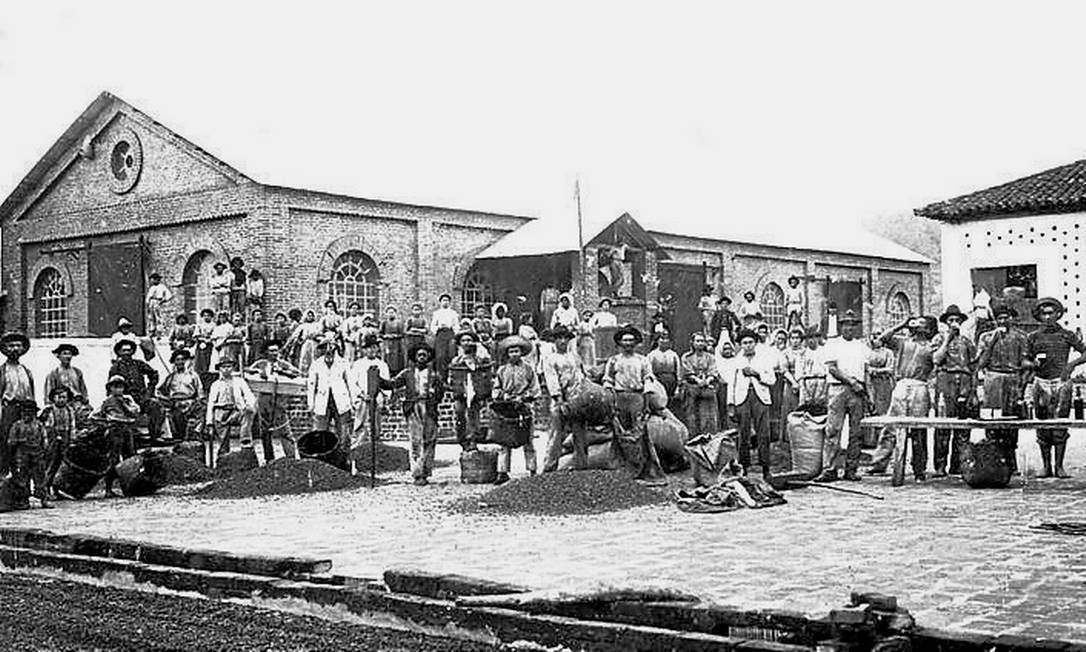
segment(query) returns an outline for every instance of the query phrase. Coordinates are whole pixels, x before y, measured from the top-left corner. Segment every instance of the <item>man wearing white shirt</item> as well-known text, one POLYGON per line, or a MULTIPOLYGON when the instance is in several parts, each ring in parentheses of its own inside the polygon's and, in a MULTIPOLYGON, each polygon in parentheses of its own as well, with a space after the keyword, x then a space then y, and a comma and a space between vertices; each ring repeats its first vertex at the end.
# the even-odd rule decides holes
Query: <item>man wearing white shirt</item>
POLYGON ((728 387, 728 415, 738 423, 738 444, 739 462, 746 470, 751 464, 751 436, 756 437, 759 461, 764 478, 769 476, 769 407, 771 403, 770 388, 775 381, 775 361, 769 354, 757 348, 758 336, 753 330, 743 330, 738 336, 740 351, 727 367, 726 380, 728 387))
MULTIPOLYGON (((350 431, 348 427, 352 406, 352 398, 348 376, 349 367, 337 354, 336 344, 329 342, 321 342, 316 349, 321 356, 313 360, 308 373, 307 382, 307 404, 313 415, 312 426, 314 430, 333 431, 340 440, 340 449, 349 450, 350 440, 350 431)), ((289 452, 284 445, 284 452, 287 457, 293 457, 293 444, 289 452)))
POLYGON ((205 422, 216 436, 221 436, 222 440, 218 453, 220 457, 230 451, 228 431, 231 426, 239 427, 239 435, 242 448, 252 448, 252 426, 256 405, 256 398, 243 377, 234 375, 235 364, 232 358, 223 358, 218 364, 220 378, 212 383, 208 396, 205 422))
POLYGON ((828 344, 825 348, 823 356, 827 371, 828 415, 822 455, 823 472, 817 479, 822 482, 830 482, 838 479, 837 467, 841 452, 840 443, 843 426, 847 416, 849 427, 849 440, 846 453, 844 480, 859 481, 858 470, 862 439, 860 424, 864 412, 866 393, 864 384, 866 363, 869 355, 869 347, 856 337, 860 321, 853 311, 849 310, 838 321, 841 337, 828 344))
MULTIPOLYGON (((370 410, 377 410, 377 400, 381 389, 390 389, 392 386, 389 366, 377 356, 380 343, 376 336, 367 335, 362 343, 362 356, 352 363, 348 374, 354 406, 354 415, 353 440, 357 441, 367 434, 372 420, 379 418, 379 410, 371 417, 370 410), (376 369, 377 387, 370 387, 371 379, 371 367, 376 369)), ((379 433, 380 425, 378 421, 376 427, 379 433)))

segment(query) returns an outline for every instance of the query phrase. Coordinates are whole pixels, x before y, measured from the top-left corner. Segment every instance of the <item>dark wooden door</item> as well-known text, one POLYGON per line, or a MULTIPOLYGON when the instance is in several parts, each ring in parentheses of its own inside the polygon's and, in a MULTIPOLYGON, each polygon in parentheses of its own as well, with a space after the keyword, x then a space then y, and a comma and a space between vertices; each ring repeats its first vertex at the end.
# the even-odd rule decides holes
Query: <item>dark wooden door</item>
POLYGON ((851 310, 861 319, 861 333, 865 331, 865 323, 863 305, 863 285, 857 281, 832 281, 827 283, 827 307, 831 302, 837 306, 837 313, 839 320, 847 310, 851 310))
POLYGON ((118 319, 123 316, 131 320, 137 333, 144 333, 144 317, 143 310, 144 288, 142 257, 142 245, 138 242, 121 243, 91 246, 88 257, 88 329, 91 334, 99 336, 108 336, 115 332, 118 319))
POLYGON ((677 351, 684 352, 689 349, 689 340, 692 334, 702 329, 702 318, 697 307, 705 284, 704 271, 700 266, 666 264, 659 267, 660 282, 659 289, 659 298, 661 303, 670 306, 670 320, 674 347, 677 351))

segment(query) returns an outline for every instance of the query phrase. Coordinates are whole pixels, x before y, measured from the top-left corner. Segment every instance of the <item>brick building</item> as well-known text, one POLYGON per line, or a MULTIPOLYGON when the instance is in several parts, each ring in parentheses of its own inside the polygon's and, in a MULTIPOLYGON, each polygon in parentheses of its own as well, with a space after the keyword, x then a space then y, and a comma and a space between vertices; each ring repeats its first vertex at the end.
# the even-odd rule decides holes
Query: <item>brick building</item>
POLYGON ((110 335, 122 314, 142 326, 145 278, 157 270, 176 295, 166 314, 184 311, 193 314, 209 302, 207 283, 214 262, 240 255, 248 267, 262 270, 267 285, 266 304, 272 310, 315 306, 327 295, 344 301, 356 299, 373 311, 390 304, 403 308, 418 299, 432 307, 438 294, 462 286, 471 256, 527 221, 526 217, 375 201, 257 183, 115 96, 104 92, 88 107, 33 168, 0 207, 3 230, 2 273, 6 294, 3 315, 6 324, 40 337, 110 335))

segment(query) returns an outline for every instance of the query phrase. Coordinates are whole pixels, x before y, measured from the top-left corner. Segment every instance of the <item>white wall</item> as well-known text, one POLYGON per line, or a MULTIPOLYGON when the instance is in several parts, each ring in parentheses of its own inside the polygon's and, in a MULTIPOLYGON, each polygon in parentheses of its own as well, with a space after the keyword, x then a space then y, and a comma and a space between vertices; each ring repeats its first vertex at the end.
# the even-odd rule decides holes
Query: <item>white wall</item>
MULTIPOLYGON (((105 384, 108 379, 108 371, 113 357, 112 344, 108 338, 65 338, 55 339, 31 338, 31 350, 19 360, 30 369, 35 381, 36 398, 40 407, 44 404, 44 384, 46 375, 59 364, 51 351, 60 342, 67 342, 77 345, 81 354, 73 359, 73 365, 82 371, 88 388, 88 400, 96 408, 105 397, 105 384)), ((160 343, 158 347, 160 358, 148 362, 164 377, 167 370, 166 360, 169 354, 168 344, 160 343)), ((142 351, 137 351, 136 358, 144 359, 142 351)))
POLYGON ((1068 308, 1063 324, 1071 328, 1086 326, 1086 259, 1082 254, 1086 247, 1086 212, 1062 215, 1041 215, 1007 218, 997 218, 959 224, 942 224, 942 242, 943 304, 956 303, 966 311, 971 304, 972 296, 970 270, 974 268, 1034 264, 1038 266, 1038 296, 1055 296, 1068 308))

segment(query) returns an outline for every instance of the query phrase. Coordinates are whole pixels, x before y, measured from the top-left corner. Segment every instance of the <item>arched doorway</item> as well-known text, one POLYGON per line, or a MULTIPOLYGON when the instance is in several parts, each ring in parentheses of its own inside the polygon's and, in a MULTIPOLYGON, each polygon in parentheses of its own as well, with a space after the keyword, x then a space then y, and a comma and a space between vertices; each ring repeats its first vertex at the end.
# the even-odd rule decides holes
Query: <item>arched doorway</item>
POLYGON ((353 302, 358 302, 363 313, 368 312, 379 318, 379 294, 380 272, 372 258, 360 250, 349 250, 340 255, 333 263, 329 285, 329 295, 341 310, 345 308, 353 302))
POLYGON ((189 317, 191 323, 195 323, 198 318, 200 311, 212 305, 209 281, 214 271, 213 267, 215 259, 211 252, 206 250, 202 250, 193 254, 186 263, 183 271, 181 293, 184 313, 189 317))
POLYGON ((63 278, 57 269, 49 267, 40 272, 34 284, 33 297, 34 297, 35 335, 39 337, 65 337, 68 332, 67 294, 63 278))

